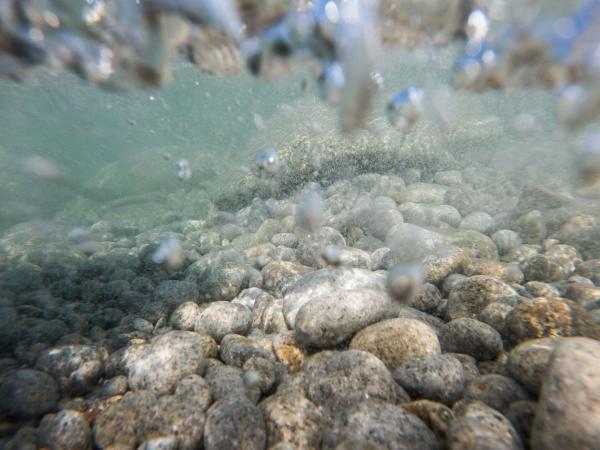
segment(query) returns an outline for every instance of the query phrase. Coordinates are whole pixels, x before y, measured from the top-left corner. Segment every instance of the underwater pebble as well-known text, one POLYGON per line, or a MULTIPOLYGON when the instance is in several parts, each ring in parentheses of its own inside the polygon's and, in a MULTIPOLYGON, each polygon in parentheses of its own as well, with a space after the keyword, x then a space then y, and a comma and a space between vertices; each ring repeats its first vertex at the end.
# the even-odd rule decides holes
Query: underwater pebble
POLYGON ((367 352, 355 350, 345 351, 323 351, 312 356, 306 363, 303 378, 303 384, 308 399, 323 409, 326 414, 332 415, 353 405, 362 403, 367 398, 378 399, 386 402, 409 401, 409 396, 393 380, 392 375, 383 363, 378 358, 367 352))
POLYGON ((341 448, 337 445, 345 442, 349 443, 368 442, 382 448, 408 448, 418 450, 437 450, 437 441, 432 431, 416 416, 397 406, 374 399, 369 399, 341 411, 333 421, 331 428, 326 430, 323 440, 323 449, 330 449, 341 448))
POLYGON ((336 293, 316 297, 310 300, 301 307, 296 315, 294 324, 295 336, 299 343, 308 347, 323 348, 334 346, 348 338, 361 329, 388 316, 392 307, 391 301, 385 292, 378 290, 359 289, 355 290, 341 290, 336 293))
POLYGON ((203 350, 204 345, 201 337, 196 333, 185 331, 172 331, 157 337, 151 344, 145 344, 140 347, 137 352, 126 357, 125 364, 129 367, 128 382, 131 390, 149 390, 158 395, 169 393, 183 377, 194 373, 203 374, 206 365, 203 350))
POLYGON ((474 212, 462 218, 460 223, 459 228, 467 230, 472 230, 477 231, 484 234, 488 233, 493 230, 495 226, 494 219, 488 214, 484 212, 474 212))
POLYGON ((301 395, 294 395, 278 394, 269 397, 259 405, 264 416, 267 435, 267 443, 270 449, 276 444, 293 448, 318 448, 321 438, 321 426, 323 419, 322 414, 315 404, 301 395))
POLYGON ((296 316, 304 305, 315 299, 332 295, 341 295, 341 292, 349 290, 364 289, 385 291, 385 280, 384 276, 363 269, 351 268, 338 268, 336 269, 323 269, 305 274, 294 282, 286 291, 283 300, 283 312, 287 323, 291 328, 295 327, 296 316))
POLYGON ((39 426, 38 435, 38 442, 40 446, 58 450, 85 449, 89 449, 91 442, 91 429, 83 415, 76 411, 68 410, 63 410, 58 413, 44 416, 39 426))
POLYGON ((8 416, 23 419, 27 419, 36 418, 56 408, 59 398, 59 392, 57 384, 52 377, 45 373, 40 371, 28 369, 19 369, 5 374, 0 378, 0 411, 8 416))
POLYGON ((226 335, 231 333, 240 334, 246 334, 251 326, 252 320, 251 311, 243 305, 224 301, 217 301, 211 303, 197 315, 194 327, 194 331, 200 334, 205 334, 210 336, 218 342, 226 335))
POLYGON ((428 399, 450 405, 461 398, 465 387, 465 383, 462 363, 452 356, 446 355, 429 355, 424 357, 411 359, 401 364, 393 373, 394 378, 406 391, 412 397, 428 399))
POLYGON ((93 428, 93 436, 94 444, 100 448, 113 448, 134 449, 137 442, 136 434, 145 420, 146 415, 157 401, 156 397, 150 391, 139 391, 135 392, 129 392, 120 399, 115 402, 110 404, 98 414, 94 421, 93 428))
POLYGON ((532 449, 539 450, 544 449, 551 450, 566 448, 595 448, 600 437, 598 426, 600 422, 600 379, 597 368, 600 357, 600 342, 585 338, 566 338, 561 340, 557 346, 549 367, 543 379, 536 415, 532 431, 531 442, 532 449))
POLYGON ((51 349, 42 353, 36 363, 36 369, 46 372, 53 376, 57 381, 63 391, 68 392, 72 395, 80 395, 89 392, 96 384, 98 380, 102 375, 104 370, 104 365, 108 355, 105 349, 82 345, 70 345, 51 349))
POLYGON ((209 386, 209 391, 213 401, 217 401, 229 396, 238 397, 247 397, 252 403, 257 403, 261 394, 259 386, 250 386, 245 383, 243 376, 244 372, 241 368, 222 365, 216 365, 214 366, 209 366, 204 377, 209 386))
POLYGON ((428 325, 418 320, 406 318, 397 318, 382 321, 365 328, 355 335, 350 344, 350 349, 366 351, 376 356, 391 370, 395 370, 404 362, 412 359, 440 353, 440 344, 434 330, 428 325))
POLYGON ((600 328, 589 314, 572 302, 556 298, 548 299, 541 297, 529 302, 518 304, 507 316, 503 332, 503 336, 515 345, 530 339, 557 336, 582 336, 600 338, 600 328))
POLYGON ((492 360, 499 354, 503 347, 501 335, 495 329, 488 325, 477 320, 466 318, 459 318, 446 323, 442 328, 440 336, 440 342, 444 352, 449 352, 464 353, 472 356, 479 361, 492 360))
POLYGON ((557 338, 543 338, 541 339, 534 339, 523 342, 511 350, 506 364, 509 374, 532 394, 538 396, 543 377, 547 370, 551 355, 559 341, 557 338))
POLYGON ((451 424, 447 434, 447 445, 449 450, 460 450, 468 448, 503 450, 522 450, 524 447, 516 431, 508 419, 499 412, 479 401, 467 400, 457 403, 453 409, 455 417, 451 424))
POLYGON ((271 360, 275 359, 274 355, 253 340, 244 336, 233 334, 228 334, 222 339, 219 351, 220 356, 222 361, 229 366, 242 367, 249 358, 253 357, 259 357, 271 360))
POLYGON ((229 396, 214 403, 207 412, 204 434, 204 446, 206 450, 236 449, 243 450, 263 450, 266 446, 266 431, 262 412, 248 400, 244 397, 229 396))
POLYGON ((522 387, 514 380, 505 376, 497 374, 486 374, 478 377, 470 382, 465 388, 464 395, 464 399, 478 400, 486 404, 494 409, 505 414, 510 404, 515 401, 526 400, 530 398, 522 387))
POLYGON ((516 249, 520 247, 521 243, 521 239, 518 233, 512 230, 504 229, 495 232, 491 237, 496 245, 498 252, 501 256, 513 253, 516 249))
POLYGON ((194 329, 195 324, 201 310, 197 303, 189 301, 180 304, 173 312, 170 317, 169 322, 174 329, 190 331, 194 329))
POLYGON ((478 314, 490 303, 510 299, 514 299, 518 298, 516 291, 511 287, 505 283, 493 277, 482 275, 477 275, 459 280, 453 284, 449 294, 448 315, 448 319, 455 319, 463 317, 474 317, 478 314))

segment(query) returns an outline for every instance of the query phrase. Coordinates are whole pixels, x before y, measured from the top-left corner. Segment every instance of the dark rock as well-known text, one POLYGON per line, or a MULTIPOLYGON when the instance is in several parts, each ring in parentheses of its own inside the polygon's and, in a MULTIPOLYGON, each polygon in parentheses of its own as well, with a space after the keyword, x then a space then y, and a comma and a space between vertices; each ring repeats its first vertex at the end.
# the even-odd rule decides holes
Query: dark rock
POLYGON ((464 353, 472 356, 476 359, 481 361, 486 360, 493 360, 502 350, 503 346, 500 334, 490 326, 482 322, 473 319, 463 318, 451 321, 444 325, 440 337, 440 342, 444 352, 449 352, 464 353))

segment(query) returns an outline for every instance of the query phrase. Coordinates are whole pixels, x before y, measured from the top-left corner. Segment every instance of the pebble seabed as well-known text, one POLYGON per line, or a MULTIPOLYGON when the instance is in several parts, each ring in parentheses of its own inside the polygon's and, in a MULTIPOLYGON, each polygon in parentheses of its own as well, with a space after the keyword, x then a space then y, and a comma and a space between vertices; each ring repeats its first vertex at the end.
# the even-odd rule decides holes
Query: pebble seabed
POLYGON ((95 252, 88 256, 65 241, 65 230, 23 224, 7 232, 0 243, 0 449, 9 449, 359 449, 593 449, 600 441, 600 287, 600 223, 586 202, 567 190, 530 185, 518 186, 481 166, 424 175, 414 168, 387 175, 366 173, 322 188, 324 209, 321 226, 308 235, 295 229, 294 211, 302 193, 292 191, 287 198, 251 201, 234 211, 215 211, 201 220, 180 220, 151 229, 102 221, 90 226, 95 238, 95 252), (389 297, 385 287, 386 271, 410 257, 424 260, 425 281, 420 292, 402 305, 389 297), (185 258, 181 271, 169 272, 151 258, 167 231, 181 242, 185 258), (340 246, 340 266, 329 267, 319 251, 326 245, 340 246))

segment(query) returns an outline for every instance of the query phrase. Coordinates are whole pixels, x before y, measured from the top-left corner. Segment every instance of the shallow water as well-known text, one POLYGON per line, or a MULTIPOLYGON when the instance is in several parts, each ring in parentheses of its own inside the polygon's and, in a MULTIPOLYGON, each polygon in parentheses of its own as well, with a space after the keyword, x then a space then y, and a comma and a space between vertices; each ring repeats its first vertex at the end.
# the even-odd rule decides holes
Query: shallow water
MULTIPOLYGON (((478 92, 454 89, 455 62, 465 45, 457 41, 443 46, 386 50, 381 68, 384 84, 376 94, 364 128, 348 135, 340 132, 338 110, 321 102, 309 65, 272 81, 244 75, 209 77, 187 62, 174 62, 173 79, 163 88, 110 93, 68 74, 41 69, 20 82, 0 80, 0 449, 25 448, 374 448, 460 448, 489 439, 510 448, 552 449, 552 442, 597 442, 600 392, 595 355, 600 354, 600 189, 582 178, 579 144, 581 130, 572 131, 559 122, 556 92, 536 86, 478 92), (387 122, 384 104, 402 88, 419 84, 428 98, 421 117, 407 134, 387 122), (260 169, 256 155, 274 149, 276 161, 260 169), (191 176, 178 174, 178 167, 191 169, 191 176), (570 386, 567 394, 554 386, 570 386)), ((547 2, 544 14, 561 14, 556 2, 547 2)))

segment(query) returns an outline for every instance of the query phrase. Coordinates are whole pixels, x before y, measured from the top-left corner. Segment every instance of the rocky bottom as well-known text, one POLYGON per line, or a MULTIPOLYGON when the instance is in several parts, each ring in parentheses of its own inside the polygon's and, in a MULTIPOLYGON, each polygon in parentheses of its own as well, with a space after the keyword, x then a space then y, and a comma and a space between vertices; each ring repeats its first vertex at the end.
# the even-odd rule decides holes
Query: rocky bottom
POLYGON ((153 229, 99 221, 91 226, 94 248, 70 244, 59 226, 20 225, 3 236, 0 262, 0 449, 314 449, 592 449, 600 442, 600 288, 600 222, 592 203, 565 189, 517 185, 482 167, 440 172, 425 180, 416 169, 396 175, 366 174, 322 188, 323 210, 317 227, 309 232, 297 228, 296 208, 303 195, 300 191, 286 199, 257 200, 236 212, 216 211, 206 219, 177 221, 153 229), (424 281, 416 293, 401 302, 391 298, 385 283, 388 272, 399 264, 422 261, 424 281), (168 270, 153 257, 167 232, 181 243, 184 258, 178 270, 168 270), (337 246, 335 262, 322 251, 328 246, 337 246))

